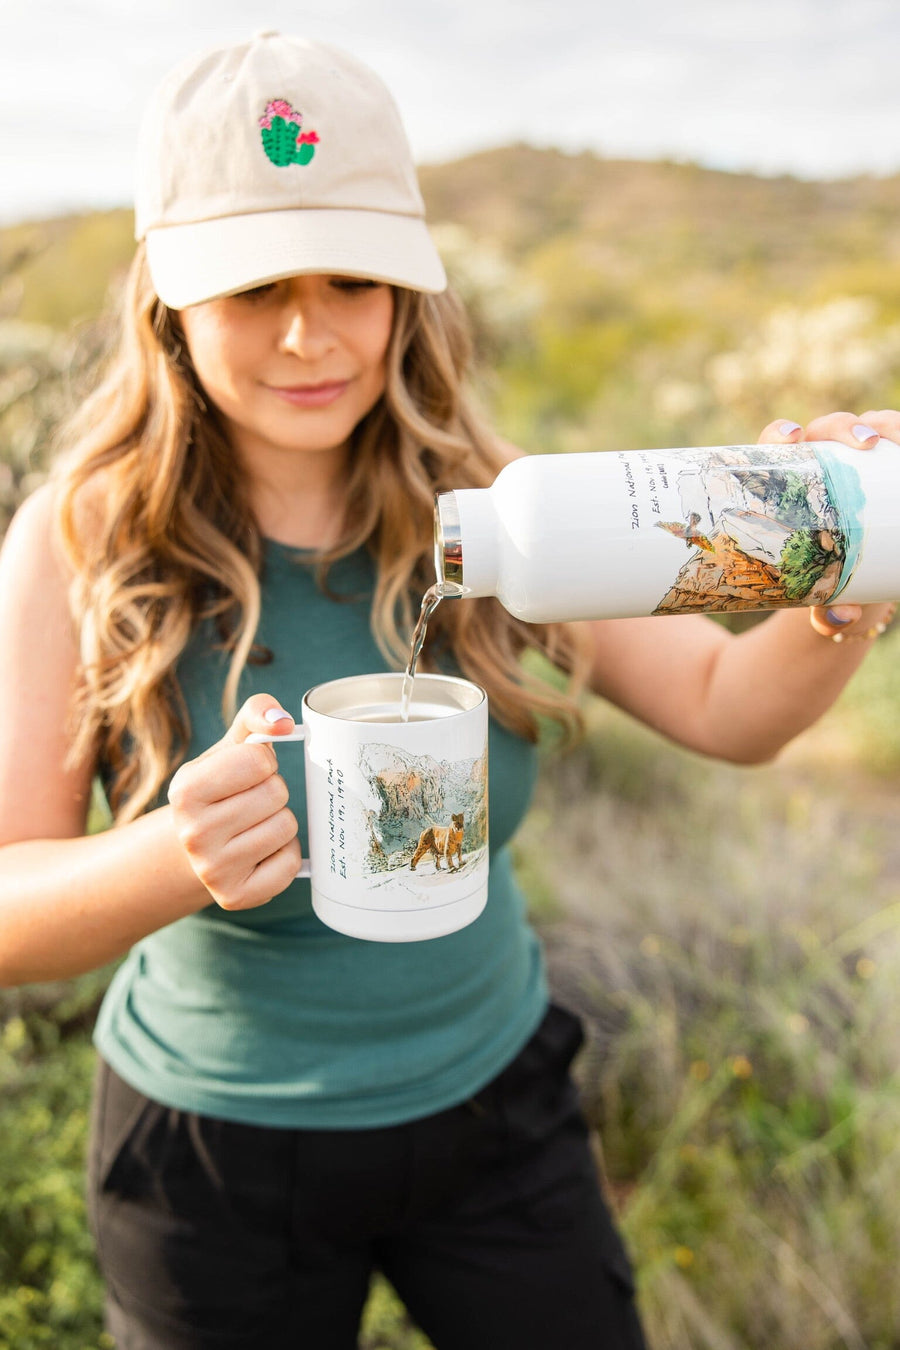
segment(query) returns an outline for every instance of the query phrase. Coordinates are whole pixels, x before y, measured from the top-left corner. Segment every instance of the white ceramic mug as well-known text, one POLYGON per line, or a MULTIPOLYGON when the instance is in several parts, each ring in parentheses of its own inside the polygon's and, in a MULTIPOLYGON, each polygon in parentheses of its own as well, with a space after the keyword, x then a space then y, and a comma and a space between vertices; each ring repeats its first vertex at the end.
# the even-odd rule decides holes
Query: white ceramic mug
POLYGON ((247 741, 283 745, 304 742, 310 855, 298 875, 311 877, 313 910, 327 925, 350 936, 379 941, 410 941, 443 936, 465 926, 480 914, 487 900, 488 867, 487 780, 488 710, 485 690, 462 678, 428 674, 416 675, 408 722, 400 721, 402 672, 347 677, 316 686, 303 696, 301 721, 289 735, 251 735, 247 741))

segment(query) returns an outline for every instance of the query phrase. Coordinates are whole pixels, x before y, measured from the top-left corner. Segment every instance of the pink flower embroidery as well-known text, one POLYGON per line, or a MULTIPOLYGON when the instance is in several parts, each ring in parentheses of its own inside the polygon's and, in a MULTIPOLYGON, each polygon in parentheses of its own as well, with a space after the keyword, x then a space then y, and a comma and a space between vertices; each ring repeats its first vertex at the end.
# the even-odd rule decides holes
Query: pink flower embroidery
POLYGON ((273 117, 278 116, 287 122, 293 122, 299 127, 302 121, 302 115, 293 109, 288 101, 281 99, 272 99, 266 106, 265 112, 259 119, 259 127, 264 128, 270 128, 273 117))
POLYGON ((297 144, 318 144, 320 139, 316 131, 312 131, 308 133, 301 133, 297 138, 297 144))

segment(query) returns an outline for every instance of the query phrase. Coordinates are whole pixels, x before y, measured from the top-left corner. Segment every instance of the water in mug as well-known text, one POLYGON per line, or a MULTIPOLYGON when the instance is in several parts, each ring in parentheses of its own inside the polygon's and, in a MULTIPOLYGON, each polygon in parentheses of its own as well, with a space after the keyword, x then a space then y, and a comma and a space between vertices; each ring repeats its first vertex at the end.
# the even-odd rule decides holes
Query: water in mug
POLYGON ((342 716, 355 722, 387 724, 399 724, 432 721, 442 717, 453 715, 456 710, 451 706, 439 704, 412 703, 404 715, 404 709, 394 703, 346 710, 342 716))

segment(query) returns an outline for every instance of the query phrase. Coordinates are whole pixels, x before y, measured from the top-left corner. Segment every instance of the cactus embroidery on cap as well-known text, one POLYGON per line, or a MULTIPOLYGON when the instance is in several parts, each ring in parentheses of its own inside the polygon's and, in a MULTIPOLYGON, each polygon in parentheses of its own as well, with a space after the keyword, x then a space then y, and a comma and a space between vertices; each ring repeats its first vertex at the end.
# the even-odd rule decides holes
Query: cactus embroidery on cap
POLYGON ((312 160, 319 137, 316 131, 301 132, 302 119, 301 114, 293 109, 290 103, 282 99, 272 99, 267 105, 264 113, 259 119, 262 141, 266 154, 272 163, 280 167, 295 163, 306 165, 312 160))

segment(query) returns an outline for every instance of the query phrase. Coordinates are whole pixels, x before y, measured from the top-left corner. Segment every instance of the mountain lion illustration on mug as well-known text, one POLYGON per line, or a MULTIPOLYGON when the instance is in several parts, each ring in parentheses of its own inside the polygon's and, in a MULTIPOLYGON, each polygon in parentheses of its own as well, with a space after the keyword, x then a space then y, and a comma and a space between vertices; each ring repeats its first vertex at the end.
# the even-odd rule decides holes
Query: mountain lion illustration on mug
POLYGON ((420 835, 417 847, 409 867, 414 871, 418 862, 429 852, 433 854, 436 864, 436 870, 441 871, 441 858, 446 859, 448 871, 458 870, 462 865, 462 848, 464 825, 464 813, 452 813, 450 826, 429 826, 420 835), (457 859, 457 867, 452 866, 454 855, 457 859))

